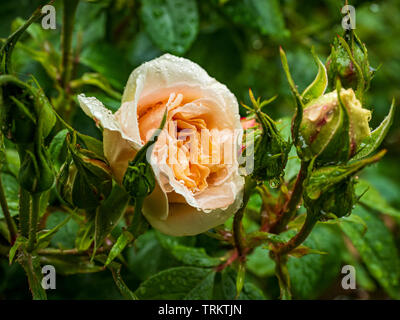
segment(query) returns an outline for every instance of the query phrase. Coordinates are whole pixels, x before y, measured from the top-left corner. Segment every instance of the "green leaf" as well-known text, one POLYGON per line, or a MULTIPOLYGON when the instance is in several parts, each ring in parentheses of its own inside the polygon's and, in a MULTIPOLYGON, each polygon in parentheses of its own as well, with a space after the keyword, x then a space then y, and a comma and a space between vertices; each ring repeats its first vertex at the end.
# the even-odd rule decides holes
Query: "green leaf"
POLYGON ((181 265, 181 264, 172 257, 166 250, 162 248, 154 230, 149 230, 138 238, 135 242, 134 248, 126 250, 129 271, 142 281, 146 280, 151 276, 163 270, 181 265))
POLYGON ((236 281, 236 294, 235 298, 238 298, 243 289, 245 279, 245 275, 246 269, 245 263, 240 263, 238 269, 236 281))
MULTIPOLYGON (((237 272, 233 268, 229 267, 223 270, 215 280, 215 286, 213 299, 221 300, 233 300, 236 298, 237 292, 236 284, 237 280, 237 272)), ((261 290, 252 283, 248 281, 244 281, 243 289, 240 293, 238 300, 264 300, 265 297, 261 290)))
POLYGON ((94 86, 100 89, 113 98, 120 101, 122 97, 121 93, 113 89, 111 85, 110 85, 105 77, 98 73, 84 73, 81 78, 71 81, 70 84, 71 88, 75 89, 81 89, 83 86, 88 85, 94 86))
POLYGON ((88 221, 80 226, 78 233, 75 239, 75 244, 78 251, 85 251, 89 249, 89 248, 92 244, 94 240, 95 232, 95 223, 94 218, 90 218, 89 221, 88 221))
MULTIPOLYGON (((289 181, 296 177, 300 169, 301 165, 301 161, 297 155, 296 153, 296 149, 295 148, 291 148, 289 153, 288 156, 288 160, 285 169, 285 181, 289 181)), ((277 123, 278 130, 279 130, 283 138, 288 141, 290 139, 291 135, 291 123, 292 119, 289 117, 285 117, 278 120, 277 123)))
POLYGON ((93 209, 99 206, 104 199, 108 197, 112 189, 112 184, 111 169, 103 158, 98 158, 94 152, 82 148, 76 141, 75 132, 71 137, 67 135, 68 149, 73 160, 73 166, 68 156, 61 174, 58 180, 58 189, 63 198, 68 202, 79 208, 86 209, 93 209), (72 192, 70 189, 70 179, 72 182, 72 192))
POLYGON ((41 7, 38 7, 33 13, 28 20, 15 31, 11 34, 0 48, 0 65, 2 70, 5 74, 12 72, 11 59, 13 50, 16 44, 21 36, 30 25, 44 15, 41 12, 41 7), (4 60, 4 65, 3 63, 4 60))
POLYGON ((52 247, 63 249, 69 249, 74 248, 74 239, 76 238, 78 230, 78 223, 74 220, 70 218, 70 214, 60 211, 55 211, 50 214, 46 221, 46 229, 50 229, 50 233, 49 235, 51 239, 46 239, 49 240, 52 247), (52 233, 53 230, 56 230, 56 232, 52 233))
POLYGON ((364 234, 367 230, 368 228, 365 222, 360 216, 356 215, 348 215, 350 216, 345 216, 324 221, 320 221, 320 223, 327 224, 340 224, 344 222, 355 223, 360 225, 361 227, 362 225, 362 233, 364 234))
POLYGON ((132 221, 128 229, 128 230, 132 235, 134 238, 138 238, 141 235, 146 232, 149 226, 149 224, 144 216, 142 212, 142 208, 143 198, 139 199, 136 199, 134 215, 133 216, 132 221))
POLYGON ((323 194, 328 191, 333 187, 348 178, 352 176, 365 167, 380 160, 386 152, 381 150, 381 152, 369 158, 350 163, 345 165, 329 166, 319 168, 314 170, 308 178, 305 185, 305 192, 308 198, 315 200, 319 198, 321 194, 323 194))
MULTIPOLYGON (((1 177, 5 195, 8 205, 10 213, 11 216, 15 216, 18 215, 19 201, 19 185, 17 179, 13 176, 9 174, 5 173, 1 173, 1 177)), ((0 219, 4 218, 3 212, 0 206, 0 219)))
POLYGON ((315 250, 326 252, 326 254, 310 254, 299 258, 293 257, 289 257, 288 264, 287 263, 290 276, 292 292, 295 299, 313 299, 318 298, 326 288, 330 286, 340 273, 341 263, 341 253, 344 247, 340 234, 337 229, 332 226, 318 224, 303 244, 315 250))
POLYGON ((325 91, 327 87, 328 83, 328 79, 327 72, 325 66, 318 57, 315 53, 314 48, 312 48, 312 53, 316 64, 318 68, 318 72, 316 77, 312 83, 305 89, 301 95, 303 103, 306 104, 312 100, 317 98, 321 96, 325 91))
POLYGON ((116 47, 104 42, 97 42, 85 47, 80 56, 80 63, 81 63, 89 67, 106 78, 111 85, 118 90, 123 90, 125 84, 131 70, 132 69, 123 55, 116 47))
POLYGON ((69 215, 60 223, 50 230, 42 230, 38 235, 38 243, 37 247, 40 248, 45 248, 49 243, 53 236, 65 225, 66 225, 71 218, 71 215, 69 215))
POLYGON ((63 129, 56 134, 52 140, 49 147, 49 153, 52 159, 53 159, 53 163, 59 158, 63 148, 64 147, 66 146, 65 141, 68 131, 67 129, 63 129))
POLYGON ((285 28, 283 16, 279 4, 279 0, 246 0, 242 1, 238 0, 232 0, 223 5, 222 9, 233 21, 246 27, 250 26, 259 30, 261 34, 275 36, 277 39, 288 35, 288 32, 285 28))
POLYGON ((40 260, 42 264, 49 264, 54 266, 58 274, 65 275, 69 275, 85 273, 91 273, 103 271, 105 269, 101 266, 99 266, 88 260, 88 257, 83 256, 63 255, 52 255, 41 255, 40 260))
POLYGON ((376 290, 376 284, 369 274, 365 267, 363 266, 362 261, 358 261, 357 258, 352 255, 348 250, 344 250, 342 254, 344 263, 354 266, 356 271, 356 281, 357 285, 368 291, 372 292, 376 290))
POLYGON ((350 239, 362 258, 368 269, 371 274, 392 298, 400 299, 400 258, 392 235, 383 222, 376 214, 364 209, 358 205, 353 211, 352 215, 358 215, 364 220, 368 228, 364 235, 362 227, 358 224, 350 223, 342 223, 341 227, 344 232, 350 239))
POLYGON ((6 162, 3 170, 1 171, 6 172, 11 174, 15 177, 17 177, 20 166, 20 161, 19 156, 17 150, 8 148, 5 153, 5 158, 6 162))
POLYGON ((287 238, 287 234, 283 233, 279 234, 275 234, 261 231, 253 231, 255 232, 248 233, 247 237, 249 242, 258 242, 270 244, 281 244, 285 242, 291 238, 287 238))
POLYGON ((119 256, 124 249, 134 238, 132 234, 131 233, 127 231, 123 231, 114 244, 110 251, 106 261, 105 266, 109 265, 117 256, 119 256))
POLYGON ((301 156, 303 152, 304 144, 303 138, 300 137, 299 131, 303 116, 304 104, 291 75, 286 55, 283 49, 280 47, 280 55, 282 66, 284 70, 287 80, 293 96, 294 96, 296 104, 296 109, 295 114, 292 121, 291 134, 292 132, 292 138, 296 147, 298 155, 301 156))
POLYGON ((259 277, 263 278, 265 277, 274 275, 275 269, 275 264, 273 260, 269 256, 269 250, 266 249, 258 245, 251 254, 247 256, 247 261, 246 265, 248 270, 252 273, 259 277))
POLYGON ((189 292, 184 298, 186 300, 209 300, 212 298, 213 290, 214 286, 215 272, 211 272, 206 276, 207 277, 192 289, 189 292))
POLYGON ((363 158, 367 156, 373 152, 379 147, 386 136, 393 122, 396 109, 395 100, 393 99, 389 113, 381 123, 375 130, 371 132, 371 136, 367 137, 364 141, 362 141, 353 159, 355 160, 363 158))
POLYGON ((290 251, 289 255, 293 257, 300 258, 306 255, 313 254, 317 254, 321 255, 326 254, 326 252, 310 248, 304 245, 301 245, 290 251))
POLYGON ((58 68, 59 60, 59 56, 52 46, 49 46, 47 41, 43 40, 42 45, 44 47, 43 43, 46 43, 47 45, 46 49, 42 48, 38 49, 32 48, 33 47, 19 42, 16 47, 25 51, 29 58, 34 60, 40 63, 40 64, 44 69, 49 77, 55 81, 56 81, 59 74, 58 68))
POLYGON ((212 287, 210 288, 210 276, 214 273, 212 270, 208 269, 192 267, 177 267, 162 271, 143 282, 135 292, 139 299, 149 300, 164 299, 184 299, 188 297, 199 297, 200 293, 202 299, 211 298, 212 291, 212 287), (193 290, 197 288, 194 292, 193 290))
MULTIPOLYGON (((56 117, 71 134, 73 138, 77 137, 79 143, 83 143, 83 144, 86 148, 88 150, 93 153, 98 159, 104 159, 103 145, 102 141, 99 140, 91 136, 81 133, 77 131, 72 127, 53 109, 53 111, 56 117)), ((76 146, 71 146, 75 149, 76 146)))
POLYGON ((167 250, 171 255, 179 261, 186 265, 190 266, 207 267, 211 267, 216 266, 222 262, 220 259, 209 256, 206 252, 204 248, 199 248, 191 247, 183 245, 178 241, 176 237, 167 236, 157 232, 157 236, 163 248, 167 250))
MULTIPOLYGON (((235 33, 230 32, 230 28, 220 28, 211 33, 207 32, 200 33, 196 40, 185 55, 187 58, 205 68, 209 75, 213 77, 222 83, 227 84, 230 88, 232 81, 238 77, 238 73, 243 67, 243 53, 240 48, 240 43, 236 42, 235 33), (214 59, 209 59, 211 55, 214 59)), ((247 77, 241 75, 239 77, 247 77)))
POLYGON ((143 0, 140 13, 146 32, 152 40, 160 49, 174 54, 181 55, 185 53, 196 38, 198 31, 199 19, 197 7, 195 0, 143 0))
POLYGON ((361 197, 359 201, 364 205, 381 213, 390 215, 394 217, 400 218, 400 210, 396 209, 389 205, 389 204, 377 189, 370 184, 367 180, 359 179, 356 185, 356 192, 357 196, 361 197))
POLYGON ((93 254, 94 257, 96 251, 101 245, 106 236, 110 233, 117 224, 122 217, 128 205, 129 197, 125 191, 119 186, 115 185, 110 195, 102 204, 97 210, 96 214, 95 223, 95 244, 93 254))
POLYGON ((103 148, 103 144, 102 141, 98 140, 97 139, 87 135, 77 132, 76 132, 79 139, 80 140, 85 144, 87 149, 93 152, 96 156, 100 158, 104 158, 103 148))
POLYGON ((19 248, 23 245, 27 243, 27 239, 21 236, 17 238, 15 242, 11 248, 9 252, 9 264, 11 265, 14 259, 16 253, 19 248))

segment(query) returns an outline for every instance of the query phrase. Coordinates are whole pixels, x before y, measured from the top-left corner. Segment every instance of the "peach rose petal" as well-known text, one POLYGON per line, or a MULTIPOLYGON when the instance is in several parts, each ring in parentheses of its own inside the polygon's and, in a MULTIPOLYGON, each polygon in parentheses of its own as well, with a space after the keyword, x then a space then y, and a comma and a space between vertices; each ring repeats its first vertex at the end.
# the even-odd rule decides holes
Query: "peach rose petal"
POLYGON ((185 203, 169 203, 169 217, 165 220, 159 219, 152 214, 144 214, 153 227, 168 235, 177 236, 184 236, 195 235, 206 231, 212 228, 222 224, 238 210, 242 203, 242 189, 237 195, 235 201, 226 209, 216 209, 210 212, 200 211, 185 203))

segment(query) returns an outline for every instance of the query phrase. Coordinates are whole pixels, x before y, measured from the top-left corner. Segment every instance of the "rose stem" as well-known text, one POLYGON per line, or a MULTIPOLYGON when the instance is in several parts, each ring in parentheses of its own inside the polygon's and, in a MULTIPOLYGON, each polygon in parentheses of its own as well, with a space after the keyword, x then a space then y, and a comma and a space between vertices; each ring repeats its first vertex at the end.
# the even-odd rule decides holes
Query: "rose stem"
POLYGON ((32 194, 32 208, 30 218, 30 224, 29 237, 27 249, 29 253, 30 252, 34 249, 37 239, 37 235, 36 237, 40 206, 40 201, 41 193, 35 193, 37 194, 32 194))
POLYGON ((29 234, 29 226, 30 204, 30 196, 28 192, 22 188, 20 188, 19 205, 19 213, 20 227, 21 235, 26 238, 28 238, 29 234))
POLYGON ((307 176, 308 162, 302 161, 300 170, 298 174, 297 178, 290 197, 283 207, 280 216, 276 222, 271 226, 270 232, 273 233, 278 234, 284 230, 286 226, 296 213, 298 204, 302 197, 303 188, 303 184, 304 180, 307 176))
POLYGON ((278 255, 274 257, 275 263, 275 273, 278 279, 280 290, 280 298, 283 300, 291 300, 292 296, 291 294, 290 283, 290 277, 287 269, 287 265, 286 263, 287 257, 285 256, 283 257, 279 255, 278 255))
POLYGON ((68 121, 70 114, 71 110, 71 98, 69 97, 70 89, 70 85, 69 83, 71 78, 73 66, 72 41, 73 30, 76 10, 79 2, 79 0, 63 0, 63 21, 62 25, 61 38, 62 56, 60 70, 60 84, 63 90, 61 94, 62 96, 61 103, 58 105, 62 107, 60 111, 61 115, 68 121))
POLYGON ((61 38, 62 46, 62 54, 61 77, 61 86, 66 89, 71 76, 72 50, 72 39, 75 16, 76 9, 80 0, 63 0, 63 22, 61 38))
POLYGON ((234 217, 233 228, 233 235, 235 246, 238 252, 239 259, 242 260, 244 259, 244 247, 245 249, 244 239, 242 233, 242 221, 245 209, 253 190, 256 186, 255 180, 248 176, 245 181, 243 201, 241 208, 237 211, 234 217))
POLYGON ((286 243, 275 250, 275 253, 279 255, 283 255, 289 253, 294 249, 303 243, 311 232, 318 220, 318 215, 314 214, 311 214, 307 213, 307 216, 305 221, 300 231, 292 238, 286 243))
POLYGON ((319 215, 315 214, 307 213, 306 221, 304 223, 300 231, 292 238, 288 242, 274 250, 269 253, 274 260, 276 265, 275 268, 275 273, 278 279, 281 293, 281 299, 291 299, 290 284, 290 279, 289 274, 287 268, 287 254, 297 247, 303 243, 310 233, 318 220, 319 215))

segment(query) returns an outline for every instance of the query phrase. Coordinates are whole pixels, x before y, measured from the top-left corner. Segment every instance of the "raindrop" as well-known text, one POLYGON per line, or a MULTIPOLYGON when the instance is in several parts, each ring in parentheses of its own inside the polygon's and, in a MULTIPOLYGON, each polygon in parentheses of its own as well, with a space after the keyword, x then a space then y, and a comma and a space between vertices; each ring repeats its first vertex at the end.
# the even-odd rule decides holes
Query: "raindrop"
POLYGON ((379 12, 380 8, 378 4, 376 3, 372 3, 370 6, 370 10, 374 13, 375 13, 379 12))

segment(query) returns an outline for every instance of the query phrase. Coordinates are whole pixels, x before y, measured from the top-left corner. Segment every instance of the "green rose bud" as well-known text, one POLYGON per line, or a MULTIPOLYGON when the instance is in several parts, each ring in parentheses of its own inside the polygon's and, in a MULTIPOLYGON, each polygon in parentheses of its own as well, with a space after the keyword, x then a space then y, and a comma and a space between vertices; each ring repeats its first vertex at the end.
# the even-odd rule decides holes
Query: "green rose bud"
POLYGON ((56 179, 56 189, 60 197, 71 206, 73 205, 72 198, 72 188, 74 179, 76 175, 76 167, 73 163, 70 155, 67 160, 63 164, 60 169, 59 173, 56 179))
POLYGON ((23 85, 12 76, 2 76, 0 79, 0 115, 1 129, 5 137, 17 144, 20 143, 30 143, 34 141, 35 133, 36 115, 32 109, 27 105, 32 105, 32 101, 30 101, 29 94, 24 88, 23 85))
POLYGON ((271 120, 268 124, 267 130, 264 131, 257 139, 255 143, 254 170, 253 175, 256 179, 261 181, 270 180, 278 180, 283 174, 287 161, 290 148, 290 144, 281 137, 276 127, 275 123, 271 120))
POLYGON ((46 148, 46 138, 50 136, 56 121, 56 117, 48 100, 41 89, 38 84, 33 81, 30 83, 23 82, 11 75, 2 75, 0 78, 0 117, 1 129, 6 137, 17 145, 18 152, 20 157, 21 165, 18 178, 20 183, 23 188, 32 194, 39 193, 49 189, 53 185, 54 179, 53 169, 46 148))
POLYGON ((355 181, 354 179, 350 177, 341 182, 336 185, 332 186, 328 191, 320 195, 320 197, 316 200, 304 197, 305 205, 308 210, 315 210, 316 207, 319 211, 320 215, 319 220, 326 220, 330 218, 332 214, 339 218, 350 214, 357 200, 354 187, 355 181))
POLYGON ((305 145, 305 150, 309 157, 318 156, 317 161, 320 164, 332 163, 349 160, 355 153, 358 147, 364 139, 370 136, 369 122, 371 115, 370 111, 363 108, 360 102, 356 97, 352 89, 340 89, 340 100, 335 90, 309 102, 304 108, 302 120, 300 126, 300 135, 305 145), (343 155, 343 144, 348 142, 349 152, 343 155))
POLYGON ((160 134, 166 122, 167 114, 167 108, 165 111, 160 126, 147 143, 137 152, 133 160, 129 161, 128 167, 124 175, 122 184, 129 195, 136 200, 140 199, 140 202, 145 197, 152 193, 155 187, 156 183, 153 170, 148 160, 148 158, 152 151, 153 146, 157 141, 160 134))
POLYGON ((17 144, 23 144, 32 143, 37 139, 45 139, 51 132, 56 122, 56 118, 53 112, 50 104, 47 98, 39 87, 25 83, 10 75, 2 75, 0 78, 0 119, 1 129, 5 137, 17 144), (39 128, 39 118, 41 118, 42 122, 39 128))
MULTIPOLYGON (((310 172, 307 178, 304 182, 304 189, 303 198, 305 206, 310 213, 316 215, 321 220, 329 219, 333 214, 337 217, 342 217, 350 214, 357 200, 355 193, 354 186, 356 181, 354 177, 357 173, 365 167, 380 160, 384 155, 386 151, 382 151, 371 157, 357 161, 353 161, 345 165, 338 165, 315 168, 310 172)), ((313 167, 313 163, 311 163, 309 171, 313 167)))
MULTIPOLYGON (((255 137, 254 148, 254 170, 252 174, 255 179, 259 181, 265 181, 267 180, 279 184, 280 179, 284 172, 288 157, 291 146, 289 142, 284 140, 276 126, 276 124, 268 115, 261 111, 262 107, 273 101, 277 97, 274 97, 268 100, 261 102, 259 97, 256 101, 251 90, 248 90, 252 104, 252 108, 245 105, 242 105, 251 112, 255 114, 259 126, 261 130, 257 128, 253 133, 255 137)), ((247 152, 246 148, 243 152, 247 152)))
POLYGON ((335 83, 335 79, 339 77, 344 87, 352 88, 355 90, 362 86, 363 90, 367 90, 375 70, 370 67, 366 47, 354 33, 347 31, 343 39, 342 37, 335 38, 330 55, 327 60, 326 65, 330 84, 331 83, 335 83))
POLYGON ((22 188, 23 188, 32 194, 43 192, 51 188, 54 182, 54 176, 52 166, 46 149, 42 145, 32 144, 31 146, 25 145, 19 146, 18 151, 20 156, 21 162, 18 178, 22 188))
POLYGON ((70 138, 67 134, 67 142, 70 153, 70 155, 62 167, 57 178, 57 189, 61 197, 68 203, 79 208, 85 209, 96 208, 105 199, 109 196, 112 188, 112 184, 111 171, 104 159, 100 159, 94 152, 82 148, 74 142, 69 142, 70 138))
POLYGON ((130 163, 124 176, 123 183, 125 188, 131 197, 136 198, 141 198, 151 194, 155 187, 155 178, 151 166, 147 163, 140 163, 136 165, 130 163))

